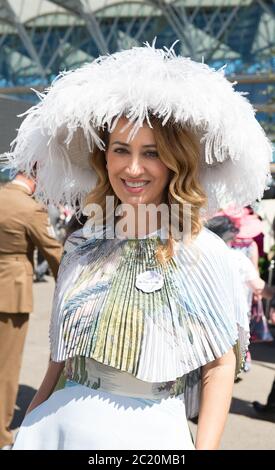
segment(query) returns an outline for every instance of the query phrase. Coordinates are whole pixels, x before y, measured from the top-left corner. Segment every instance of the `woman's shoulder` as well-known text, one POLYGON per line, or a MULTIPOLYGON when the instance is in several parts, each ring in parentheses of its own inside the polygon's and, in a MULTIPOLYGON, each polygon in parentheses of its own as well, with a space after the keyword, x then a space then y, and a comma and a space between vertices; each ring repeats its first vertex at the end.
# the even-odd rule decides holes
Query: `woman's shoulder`
POLYGON ((223 240, 206 228, 202 228, 197 237, 193 239, 191 243, 187 243, 181 242, 175 251, 175 256, 177 264, 181 271, 188 272, 191 268, 193 273, 205 279, 206 284, 210 278, 215 278, 215 282, 219 282, 219 280, 227 278, 233 274, 235 270, 234 264, 230 255, 230 249, 223 240))
POLYGON ((209 256, 214 257, 228 256, 230 249, 222 239, 214 233, 205 227, 203 227, 198 235, 194 241, 194 243, 204 254, 209 256))
POLYGON ((84 236, 83 229, 84 228, 80 228, 70 234, 69 235, 66 239, 65 243, 64 244, 64 249, 63 254, 65 255, 71 253, 73 250, 88 239, 84 236))
MULTIPOLYGON (((72 262, 77 261, 80 257, 84 257, 94 249, 100 248, 99 247, 106 242, 104 229, 95 230, 93 227, 91 228, 84 225, 84 226, 72 232, 67 238, 64 245, 63 256, 68 262, 72 262)), ((99 252, 102 253, 102 250, 99 252)))

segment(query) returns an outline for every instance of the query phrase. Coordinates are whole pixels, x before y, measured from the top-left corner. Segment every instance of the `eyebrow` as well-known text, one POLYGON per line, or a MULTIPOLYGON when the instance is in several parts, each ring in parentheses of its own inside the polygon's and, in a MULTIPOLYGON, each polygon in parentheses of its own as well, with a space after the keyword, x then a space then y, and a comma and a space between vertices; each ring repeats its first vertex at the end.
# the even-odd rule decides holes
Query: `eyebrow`
MULTIPOLYGON (((116 144, 128 147, 130 147, 130 144, 129 144, 122 142, 118 141, 114 141, 111 145, 115 145, 116 144)), ((145 148, 152 147, 156 148, 156 144, 148 144, 141 146, 145 148)))

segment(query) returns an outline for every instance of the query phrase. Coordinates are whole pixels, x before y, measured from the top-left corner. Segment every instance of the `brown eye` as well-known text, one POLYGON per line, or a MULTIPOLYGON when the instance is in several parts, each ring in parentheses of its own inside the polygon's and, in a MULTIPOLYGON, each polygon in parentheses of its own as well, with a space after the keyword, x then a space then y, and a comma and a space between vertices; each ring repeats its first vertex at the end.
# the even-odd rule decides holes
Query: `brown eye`
POLYGON ((144 154, 147 156, 152 157, 157 157, 159 156, 157 151, 148 151, 144 154))
POLYGON ((116 153, 122 154, 124 153, 128 153, 128 150, 126 148, 122 147, 117 147, 119 148, 115 148, 114 151, 116 153))

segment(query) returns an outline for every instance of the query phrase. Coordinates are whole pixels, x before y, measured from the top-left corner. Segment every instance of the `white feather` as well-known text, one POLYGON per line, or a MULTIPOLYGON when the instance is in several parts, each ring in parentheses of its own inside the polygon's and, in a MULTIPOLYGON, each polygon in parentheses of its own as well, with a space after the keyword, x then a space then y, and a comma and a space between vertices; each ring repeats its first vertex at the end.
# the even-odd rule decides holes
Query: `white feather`
POLYGON ((146 44, 146 47, 137 47, 108 56, 104 56, 73 71, 61 73, 46 92, 38 95, 41 102, 29 109, 8 155, 12 165, 29 174, 34 163, 38 162, 38 183, 36 193, 44 202, 57 204, 66 202, 74 206, 77 200, 81 201, 95 186, 97 179, 87 160, 94 144, 103 149, 103 142, 99 140, 98 131, 105 125, 112 131, 118 117, 125 114, 133 124, 132 138, 146 119, 149 124, 149 112, 161 118, 164 125, 170 118, 184 126, 188 124, 196 132, 202 136, 201 181, 208 196, 208 209, 211 213, 226 202, 234 202, 238 205, 246 205, 261 197, 266 186, 272 152, 271 145, 255 117, 253 107, 242 94, 234 90, 233 85, 225 78, 223 69, 215 71, 203 63, 197 63, 187 58, 176 56, 173 48, 162 50, 146 44), (77 131, 82 128, 82 144, 77 131))

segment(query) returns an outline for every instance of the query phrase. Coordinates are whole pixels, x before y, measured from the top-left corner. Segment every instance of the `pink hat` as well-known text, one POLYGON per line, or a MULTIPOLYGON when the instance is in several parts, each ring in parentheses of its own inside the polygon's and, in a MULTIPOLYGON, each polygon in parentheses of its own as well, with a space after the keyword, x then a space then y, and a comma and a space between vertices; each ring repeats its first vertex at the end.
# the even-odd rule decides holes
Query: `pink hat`
POLYGON ((240 230, 238 234, 237 233, 237 238, 241 239, 252 238, 256 237, 258 235, 264 231, 262 230, 264 230, 262 221, 257 217, 257 215, 252 214, 250 215, 251 214, 244 216, 241 220, 240 230))
POLYGON ((236 239, 247 239, 253 238, 262 233, 264 229, 263 224, 256 214, 250 214, 249 209, 245 208, 240 209, 236 209, 234 205, 231 205, 215 214, 216 216, 220 215, 224 215, 230 218, 231 220, 239 230, 236 239))

